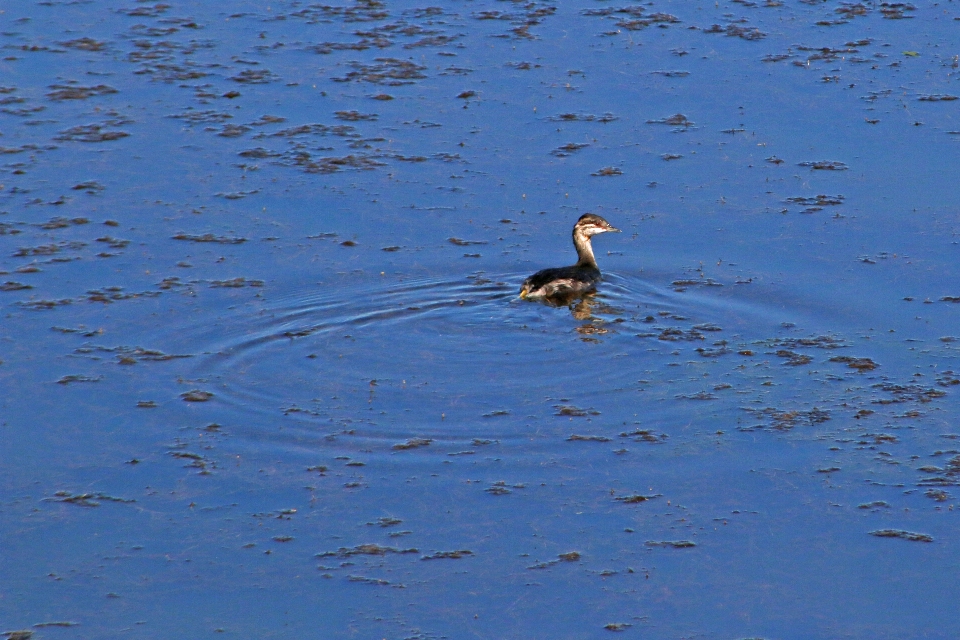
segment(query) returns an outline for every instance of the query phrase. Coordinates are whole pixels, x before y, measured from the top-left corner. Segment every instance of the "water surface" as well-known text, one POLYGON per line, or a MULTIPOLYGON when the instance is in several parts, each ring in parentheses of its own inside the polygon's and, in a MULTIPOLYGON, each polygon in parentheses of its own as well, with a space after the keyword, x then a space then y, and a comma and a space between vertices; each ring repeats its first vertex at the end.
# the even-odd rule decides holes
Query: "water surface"
POLYGON ((363 2, 328 5, 303 2, 97 2, 21 2, 0 12, 0 350, 2 473, 0 484, 0 633, 39 637, 593 638, 611 635, 662 638, 956 638, 960 432, 957 426, 960 168, 959 8, 952 3, 724 2, 363 2), (625 232, 594 239, 604 281, 595 295, 561 307, 518 300, 519 283, 534 270, 571 262, 570 227, 585 212, 599 213, 625 232))

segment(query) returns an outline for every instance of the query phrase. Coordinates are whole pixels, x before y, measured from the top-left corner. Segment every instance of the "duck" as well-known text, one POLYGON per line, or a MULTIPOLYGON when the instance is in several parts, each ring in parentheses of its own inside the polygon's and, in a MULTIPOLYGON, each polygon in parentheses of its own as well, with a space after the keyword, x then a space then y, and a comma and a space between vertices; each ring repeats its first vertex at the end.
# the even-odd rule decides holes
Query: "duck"
POLYGON ((602 217, 591 212, 581 216, 573 227, 572 238, 578 257, 576 264, 565 267, 543 269, 533 274, 523 282, 520 292, 521 299, 571 299, 595 289, 602 277, 592 249, 591 238, 596 235, 608 232, 621 232, 602 217))

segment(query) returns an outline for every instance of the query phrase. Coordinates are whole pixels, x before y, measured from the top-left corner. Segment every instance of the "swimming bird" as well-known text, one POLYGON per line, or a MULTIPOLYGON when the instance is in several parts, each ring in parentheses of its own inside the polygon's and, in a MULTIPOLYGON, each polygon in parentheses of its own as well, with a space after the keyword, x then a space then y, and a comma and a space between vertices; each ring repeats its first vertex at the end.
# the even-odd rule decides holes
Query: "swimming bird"
POLYGON ((577 263, 571 266, 545 269, 537 272, 524 281, 519 296, 525 299, 550 299, 571 298, 594 289, 596 285, 601 279, 601 274, 595 259, 591 243, 591 236, 607 232, 621 232, 603 218, 594 214, 588 213, 581 216, 573 228, 573 241, 578 257, 577 263))

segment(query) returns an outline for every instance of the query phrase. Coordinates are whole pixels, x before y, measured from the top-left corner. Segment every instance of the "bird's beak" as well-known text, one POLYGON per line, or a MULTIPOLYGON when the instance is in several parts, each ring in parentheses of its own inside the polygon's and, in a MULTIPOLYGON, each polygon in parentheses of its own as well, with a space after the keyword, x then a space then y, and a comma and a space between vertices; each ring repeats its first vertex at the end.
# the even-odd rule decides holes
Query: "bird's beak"
POLYGON ((623 231, 619 229, 611 226, 607 229, 607 231, 612 232, 621 232, 623 231))

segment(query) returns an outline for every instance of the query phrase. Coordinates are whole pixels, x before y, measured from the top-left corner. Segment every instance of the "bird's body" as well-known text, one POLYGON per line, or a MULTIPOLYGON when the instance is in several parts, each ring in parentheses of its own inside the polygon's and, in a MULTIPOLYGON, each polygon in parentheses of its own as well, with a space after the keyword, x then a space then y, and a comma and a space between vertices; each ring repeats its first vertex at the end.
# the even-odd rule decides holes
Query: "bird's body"
POLYGON ((520 297, 528 299, 568 299, 592 290, 601 279, 601 273, 594 257, 590 238, 600 233, 620 231, 596 214, 585 214, 578 220, 573 229, 573 240, 578 256, 577 264, 571 266, 545 269, 537 272, 525 280, 521 288, 520 297))

